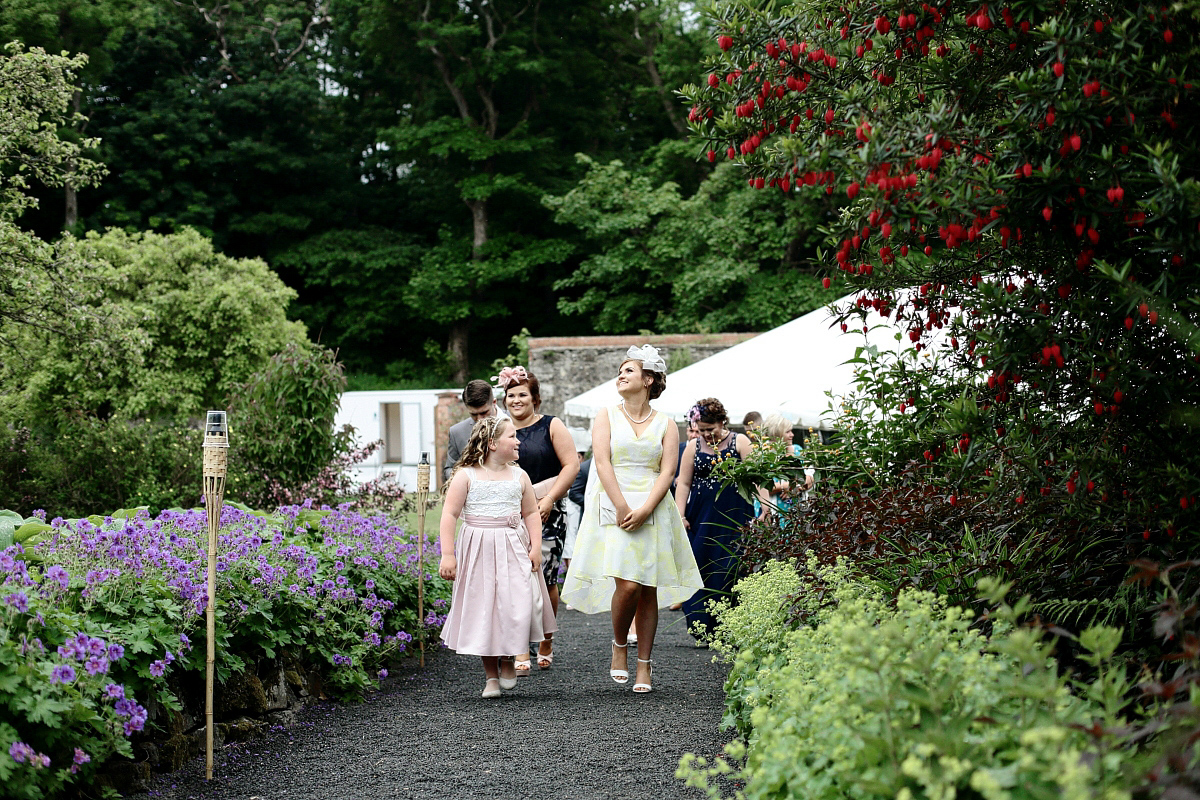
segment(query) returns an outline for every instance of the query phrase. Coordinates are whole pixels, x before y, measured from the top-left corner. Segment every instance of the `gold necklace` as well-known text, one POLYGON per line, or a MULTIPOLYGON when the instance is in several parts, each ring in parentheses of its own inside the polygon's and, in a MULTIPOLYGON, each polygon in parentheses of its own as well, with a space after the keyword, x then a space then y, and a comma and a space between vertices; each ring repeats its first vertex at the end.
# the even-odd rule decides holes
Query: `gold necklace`
POLYGON ((653 408, 648 406, 648 413, 641 419, 634 419, 625 407, 625 402, 622 400, 621 407, 622 411, 630 422, 634 424, 642 424, 651 418, 655 412, 653 408))

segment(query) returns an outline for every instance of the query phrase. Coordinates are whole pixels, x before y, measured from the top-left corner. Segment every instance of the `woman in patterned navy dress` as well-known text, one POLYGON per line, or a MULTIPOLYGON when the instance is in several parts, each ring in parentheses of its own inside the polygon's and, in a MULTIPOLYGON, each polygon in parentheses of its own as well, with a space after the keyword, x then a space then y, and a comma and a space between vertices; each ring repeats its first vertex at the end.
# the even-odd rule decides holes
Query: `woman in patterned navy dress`
POLYGON ((696 423, 700 436, 689 441, 682 456, 675 494, 676 504, 687 526, 690 541, 705 587, 682 604, 692 635, 702 636, 713 629, 714 621, 706 606, 710 601, 729 594, 736 579, 737 569, 737 547, 742 529, 753 517, 753 506, 732 487, 723 488, 712 474, 717 462, 729 458, 743 459, 750 454, 751 442, 747 436, 728 431, 728 417, 724 407, 717 398, 706 398, 697 402, 688 413, 689 420, 696 423))

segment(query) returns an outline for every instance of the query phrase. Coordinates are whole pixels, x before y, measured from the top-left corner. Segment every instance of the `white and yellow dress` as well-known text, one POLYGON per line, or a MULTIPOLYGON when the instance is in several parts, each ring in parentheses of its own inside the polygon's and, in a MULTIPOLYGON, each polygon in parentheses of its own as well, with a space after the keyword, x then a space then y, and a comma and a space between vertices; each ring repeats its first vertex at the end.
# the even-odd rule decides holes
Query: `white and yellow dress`
MULTIPOLYGON (((609 612, 615 586, 614 577, 658 588, 658 606, 665 607, 687 599, 704 586, 682 521, 671 494, 667 493, 644 524, 631 533, 614 524, 603 525, 600 521, 600 499, 604 490, 598 476, 598 469, 593 468, 589 474, 585 492, 585 504, 571 563, 562 592, 563 600, 584 613, 609 612)), ((609 408, 611 459, 616 478, 622 492, 649 492, 659 475, 663 456, 663 437, 671 420, 659 412, 639 437, 618 406, 609 408)))

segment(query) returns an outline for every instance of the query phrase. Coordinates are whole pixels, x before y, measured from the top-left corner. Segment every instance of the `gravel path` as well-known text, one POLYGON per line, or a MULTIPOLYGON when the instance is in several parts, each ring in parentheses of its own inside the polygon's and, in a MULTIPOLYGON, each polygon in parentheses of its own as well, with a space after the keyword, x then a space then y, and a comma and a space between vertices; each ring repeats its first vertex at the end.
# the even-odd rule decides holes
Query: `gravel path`
POLYGON ((639 696, 608 678, 610 627, 609 616, 560 610, 554 667, 519 680, 518 687, 497 700, 480 699, 484 681, 479 659, 442 651, 428 657, 424 671, 410 658, 362 705, 323 703, 304 711, 297 724, 257 742, 233 745, 218 751, 213 783, 205 784, 203 757, 192 761, 182 771, 160 777, 147 797, 291 800, 346 798, 495 798, 541 800, 552 798, 694 798, 702 796, 673 777, 681 754, 691 752, 710 757, 718 753, 729 737, 717 729, 723 708, 724 667, 712 663, 712 652, 695 647, 678 612, 663 611, 655 649, 654 692, 639 696))

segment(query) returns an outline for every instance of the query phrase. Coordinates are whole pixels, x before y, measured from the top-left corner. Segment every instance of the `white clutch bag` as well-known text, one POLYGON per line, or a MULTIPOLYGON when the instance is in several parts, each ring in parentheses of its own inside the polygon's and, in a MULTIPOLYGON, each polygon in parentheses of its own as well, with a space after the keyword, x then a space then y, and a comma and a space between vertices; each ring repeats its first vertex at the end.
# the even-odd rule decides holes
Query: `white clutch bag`
MULTIPOLYGON (((601 525, 618 525, 617 512, 615 505, 605 492, 601 489, 599 501, 599 520, 601 525)), ((631 510, 635 510, 645 504, 650 496, 650 492, 623 492, 625 500, 631 510)), ((652 524, 652 516, 641 526, 646 527, 652 524)))

